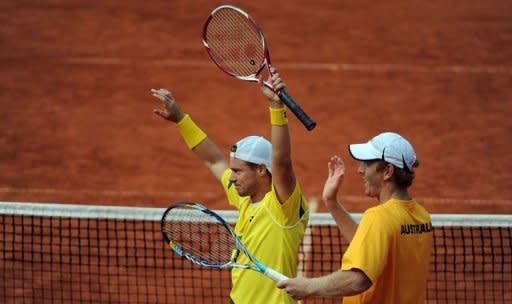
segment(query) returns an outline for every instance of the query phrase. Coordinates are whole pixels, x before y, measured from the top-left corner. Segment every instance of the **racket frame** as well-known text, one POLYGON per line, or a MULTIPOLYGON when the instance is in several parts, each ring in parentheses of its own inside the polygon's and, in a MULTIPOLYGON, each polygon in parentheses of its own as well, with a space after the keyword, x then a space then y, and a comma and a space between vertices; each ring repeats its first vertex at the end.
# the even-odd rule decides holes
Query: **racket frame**
MULTIPOLYGON (((259 82, 258 76, 263 70, 266 66, 268 71, 269 75, 273 75, 270 68, 271 67, 269 53, 265 37, 261 29, 254 19, 252 19, 248 13, 237 7, 230 5, 221 5, 213 10, 209 16, 204 24, 202 38, 203 44, 206 50, 208 55, 213 62, 224 72, 231 76, 241 80, 253 82, 259 82), (262 43, 263 55, 263 60, 260 64, 257 70, 252 74, 246 76, 240 75, 230 70, 226 67, 218 62, 215 56, 213 56, 206 36, 207 34, 207 29, 210 22, 213 18, 216 13, 223 9, 231 9, 236 11, 249 20, 249 24, 259 33, 260 39, 262 43)), ((271 89, 275 91, 272 85, 266 81, 263 81, 264 85, 271 89)))
POLYGON ((211 269, 229 269, 233 268, 250 269, 262 273, 277 282, 289 278, 284 275, 268 267, 262 263, 248 251, 229 223, 228 223, 219 215, 213 211, 202 205, 197 203, 183 201, 176 203, 167 208, 164 213, 161 220, 162 233, 164 240, 175 253, 200 266, 211 269), (169 212, 176 208, 188 208, 198 210, 213 218, 225 228, 234 239, 236 252, 233 253, 230 261, 222 264, 210 263, 198 258, 182 249, 169 238, 165 231, 166 217, 169 212), (250 260, 252 264, 246 264, 236 263, 235 261, 238 256, 240 251, 250 260))
MULTIPOLYGON (((232 229, 230 229, 229 224, 223 220, 220 216, 200 204, 188 202, 179 202, 166 209, 162 217, 161 222, 162 231, 164 240, 174 252, 192 262, 207 268, 219 269, 228 268, 233 264, 232 260, 226 263, 221 264, 217 263, 210 263, 196 257, 188 252, 184 250, 172 240, 169 237, 165 232, 164 226, 166 222, 166 217, 168 213, 177 208, 183 208, 196 209, 214 218, 227 229, 233 237, 232 229)), ((236 243, 240 242, 239 238, 235 238, 235 250, 239 244, 236 243)))
MULTIPOLYGON (((259 82, 258 77, 266 66, 269 76, 273 76, 270 56, 267 43, 265 37, 261 28, 255 20, 247 13, 238 7, 231 5, 220 5, 211 12, 203 26, 203 34, 202 32, 203 44, 208 54, 212 61, 224 72, 231 76, 241 80, 253 82, 259 82), (259 34, 263 48, 263 58, 264 58, 256 72, 250 75, 243 76, 231 71, 217 61, 214 55, 213 56, 207 40, 207 28, 215 14, 222 9, 230 9, 234 10, 249 20, 249 22, 252 26, 259 34)), ((280 90, 276 90, 269 82, 263 80, 263 84, 277 94, 281 100, 294 114, 303 124, 309 132, 316 127, 316 122, 310 118, 307 114, 289 94, 284 89, 280 90)))

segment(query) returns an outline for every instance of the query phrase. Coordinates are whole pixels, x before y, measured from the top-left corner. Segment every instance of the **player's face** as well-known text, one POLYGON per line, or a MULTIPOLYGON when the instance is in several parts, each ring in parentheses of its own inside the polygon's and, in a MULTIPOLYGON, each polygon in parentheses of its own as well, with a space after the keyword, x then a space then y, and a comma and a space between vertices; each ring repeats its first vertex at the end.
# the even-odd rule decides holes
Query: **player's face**
POLYGON ((232 171, 230 178, 230 182, 234 185, 237 191, 240 196, 250 196, 255 193, 258 188, 258 179, 257 170, 251 167, 244 161, 235 158, 231 158, 230 163, 230 167, 232 171))
POLYGON ((377 171, 378 161, 362 161, 359 166, 358 171, 363 177, 365 190, 365 194, 370 197, 379 197, 382 188, 383 182, 383 177, 384 171, 377 171))

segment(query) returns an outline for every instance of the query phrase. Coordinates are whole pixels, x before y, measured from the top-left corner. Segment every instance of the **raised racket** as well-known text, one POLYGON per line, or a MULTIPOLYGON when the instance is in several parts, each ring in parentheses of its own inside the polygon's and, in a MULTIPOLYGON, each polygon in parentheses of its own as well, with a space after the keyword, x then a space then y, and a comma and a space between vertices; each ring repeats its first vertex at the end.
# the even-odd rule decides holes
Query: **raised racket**
MULTIPOLYGON (((211 59, 221 70, 238 79, 254 82, 259 82, 258 78, 266 68, 269 74, 272 75, 271 62, 266 40, 260 27, 246 12, 239 8, 232 5, 221 5, 213 10, 206 20, 203 30, 203 43, 211 59)), ((271 84, 265 81, 265 85, 275 91, 283 102, 305 126, 307 130, 311 130, 316 126, 316 122, 310 118, 293 98, 284 90, 276 91, 271 84)))
POLYGON ((166 209, 161 220, 161 226, 164 240, 175 253, 202 267, 213 269, 229 269, 233 268, 250 269, 261 273, 277 282, 288 278, 288 277, 266 266, 262 263, 247 250, 230 225, 219 215, 213 211, 197 203, 189 202, 179 202, 166 209), (241 264, 236 262, 240 253, 244 254, 251 262, 248 264, 241 264))

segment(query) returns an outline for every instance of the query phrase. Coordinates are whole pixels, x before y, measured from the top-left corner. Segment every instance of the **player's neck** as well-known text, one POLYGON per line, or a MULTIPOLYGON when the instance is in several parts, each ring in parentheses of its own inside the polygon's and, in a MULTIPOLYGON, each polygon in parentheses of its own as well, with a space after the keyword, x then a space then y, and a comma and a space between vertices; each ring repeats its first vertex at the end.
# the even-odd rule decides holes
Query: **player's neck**
POLYGON ((251 195, 251 199, 252 203, 258 203, 264 198, 266 193, 264 194, 258 193, 254 193, 256 194, 251 195))
POLYGON ((404 201, 412 199, 409 194, 407 190, 408 189, 401 189, 390 183, 389 184, 385 184, 382 188, 379 197, 379 201, 380 203, 384 203, 391 199, 404 200, 404 201))
POLYGON ((265 179, 265 181, 260 183, 259 184, 255 192, 250 196, 253 203, 257 203, 261 201, 265 196, 267 193, 271 191, 271 184, 270 180, 265 179))

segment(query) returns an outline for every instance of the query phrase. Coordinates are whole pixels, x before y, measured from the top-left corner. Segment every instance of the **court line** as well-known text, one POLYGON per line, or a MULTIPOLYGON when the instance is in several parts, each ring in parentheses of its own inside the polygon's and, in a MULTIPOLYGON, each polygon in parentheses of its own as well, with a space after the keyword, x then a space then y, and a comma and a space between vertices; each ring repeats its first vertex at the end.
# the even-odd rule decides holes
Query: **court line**
MULTIPOLYGON (((487 74, 512 74, 512 66, 480 65, 418 65, 396 64, 361 64, 347 63, 325 62, 281 62, 278 67, 294 70, 342 71, 361 72, 405 72, 428 73, 487 74)), ((69 57, 61 59, 64 64, 83 65, 151 65, 165 67, 205 68, 212 68, 217 69, 215 65, 209 61, 203 60, 170 60, 128 58, 106 57, 69 57)))
MULTIPOLYGON (((24 188, 4 187, 0 187, 0 193, 18 193, 56 195, 88 195, 93 196, 116 197, 142 197, 146 196, 157 197, 166 197, 179 195, 185 197, 197 197, 200 192, 186 191, 153 191, 119 190, 96 190, 86 189, 70 190, 64 189, 42 188, 24 188)), ((201 197, 216 197, 218 193, 201 191, 200 194, 201 197)))
MULTIPOLYGON (((218 197, 222 192, 172 191, 160 191, 120 190, 114 190, 84 189, 74 190, 50 188, 15 187, 4 186, 0 188, 0 193, 17 193, 57 195, 87 195, 94 196, 117 197, 141 197, 145 196, 158 197, 166 197, 179 195, 185 197, 218 197)), ((450 198, 428 197, 415 197, 416 200, 422 203, 464 204, 467 205, 479 205, 492 204, 503 205, 512 204, 512 199, 476 199, 450 198)), ((367 202, 373 199, 363 196, 345 195, 341 195, 340 199, 345 202, 367 202)), ((311 204, 311 200, 318 201, 316 198, 309 198, 311 204)), ((309 212, 314 212, 311 208, 309 212)))

